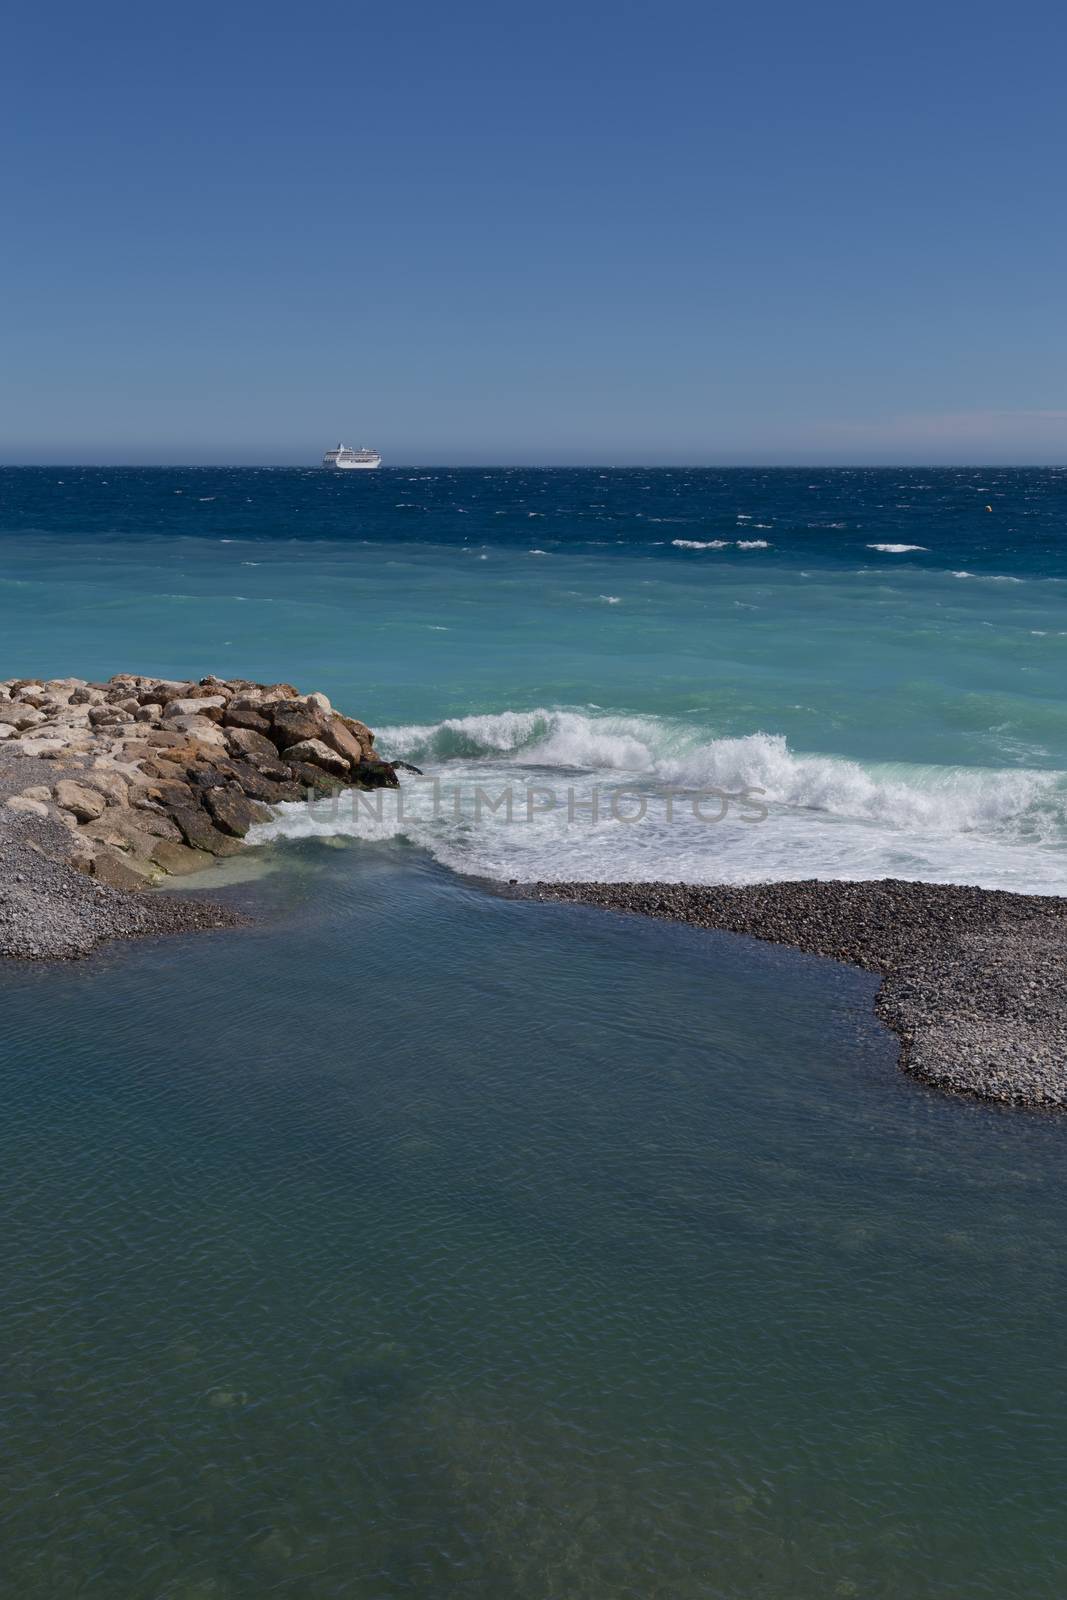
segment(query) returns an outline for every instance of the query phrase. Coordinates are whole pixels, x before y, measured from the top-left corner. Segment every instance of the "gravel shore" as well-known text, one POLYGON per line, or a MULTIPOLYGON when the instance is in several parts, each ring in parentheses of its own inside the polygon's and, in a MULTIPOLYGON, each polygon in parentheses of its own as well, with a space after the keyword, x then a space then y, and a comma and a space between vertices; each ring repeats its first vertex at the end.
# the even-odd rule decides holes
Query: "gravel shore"
POLYGON ((881 1019, 899 1036, 901 1068, 936 1087, 1003 1103, 1053 1109, 1067 1105, 1067 899, 888 879, 868 882, 798 881, 739 887, 702 887, 665 883, 538 883, 530 891, 541 900, 580 902, 619 912, 638 913, 746 935, 856 965, 883 978, 874 1006, 881 1019))
POLYGON ((52 819, 0 810, 0 956, 31 960, 75 959, 89 955, 97 946, 110 940, 160 936, 239 926, 246 920, 226 908, 206 901, 155 893, 151 889, 128 891, 114 889, 74 868, 61 858, 61 851, 70 849, 69 832, 52 819))

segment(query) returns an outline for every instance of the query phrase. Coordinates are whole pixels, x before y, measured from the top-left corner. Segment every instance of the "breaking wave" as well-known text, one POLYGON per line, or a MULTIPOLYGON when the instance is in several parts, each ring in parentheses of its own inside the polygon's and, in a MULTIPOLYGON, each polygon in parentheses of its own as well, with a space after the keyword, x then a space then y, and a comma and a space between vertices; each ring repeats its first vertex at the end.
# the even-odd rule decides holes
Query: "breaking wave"
POLYGON ((793 751, 781 735, 760 732, 719 738, 680 720, 541 708, 382 728, 376 738, 382 753, 420 766, 423 778, 405 776, 400 809, 392 792, 354 807, 282 807, 276 820, 257 829, 256 838, 345 834, 368 840, 406 838, 457 870, 504 879, 670 879, 697 882, 739 882, 814 876, 836 878, 898 876, 1067 893, 1067 773, 865 762, 793 751), (708 790, 757 791, 769 815, 761 827, 735 815, 713 828, 680 803, 668 819, 661 803, 665 791, 688 795, 708 790), (636 826, 606 814, 603 798, 619 790, 648 798, 647 813, 636 826), (488 795, 514 794, 516 819, 473 806, 478 788, 488 795), (544 796, 547 788, 559 798, 548 809, 526 817, 524 797, 533 789, 544 796), (430 814, 430 779, 462 798, 430 814), (593 827, 587 815, 593 789, 601 793, 601 815, 593 827), (576 800, 579 816, 567 815, 567 795, 576 800))

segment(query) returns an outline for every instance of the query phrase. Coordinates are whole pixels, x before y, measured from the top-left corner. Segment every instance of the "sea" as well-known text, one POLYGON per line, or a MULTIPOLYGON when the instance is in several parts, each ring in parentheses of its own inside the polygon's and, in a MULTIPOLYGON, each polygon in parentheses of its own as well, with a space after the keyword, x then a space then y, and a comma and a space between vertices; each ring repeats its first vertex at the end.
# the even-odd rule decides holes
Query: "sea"
POLYGON ((723 882, 890 876, 1058 894, 1067 887, 1067 469, 1023 469, 297 469, 65 468, 0 470, 0 676, 223 675, 315 688, 374 728, 381 753, 406 763, 399 793, 280 810, 242 860, 195 881, 252 914, 246 930, 110 948, 82 963, 0 970, 3 1027, 0 1588, 22 1600, 622 1600, 1059 1599, 1067 1585, 1062 1499, 1067 1392, 1062 1316, 1067 1230, 1063 1119, 949 1099, 901 1075, 865 973, 739 938, 515 897, 511 885, 569 879, 723 882))

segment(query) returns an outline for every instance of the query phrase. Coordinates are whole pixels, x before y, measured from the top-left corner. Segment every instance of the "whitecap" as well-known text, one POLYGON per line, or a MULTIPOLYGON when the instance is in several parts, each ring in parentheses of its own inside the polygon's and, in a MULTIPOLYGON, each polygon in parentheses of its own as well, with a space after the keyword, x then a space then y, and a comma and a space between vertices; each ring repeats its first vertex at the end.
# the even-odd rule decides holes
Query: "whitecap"
POLYGON ((378 744, 384 755, 407 758, 424 769, 421 781, 402 776, 403 809, 390 791, 333 807, 284 806, 273 821, 254 830, 253 840, 344 834, 365 839, 407 838, 456 870, 492 878, 752 882, 803 877, 844 878, 908 877, 1067 893, 1067 772, 874 763, 794 751, 780 734, 761 732, 725 737, 678 719, 541 707, 379 729, 378 744), (688 798, 712 790, 756 792, 769 814, 760 827, 732 815, 720 828, 696 821, 688 798), (620 787, 649 801, 648 815, 635 826, 607 814, 610 796, 620 787), (512 791, 516 816, 477 809, 473 799, 479 787, 486 798, 512 791), (543 814, 527 815, 528 787, 543 796, 547 784, 558 799, 543 814), (587 804, 594 786, 601 796, 601 815, 593 822, 587 804), (662 798, 667 791, 678 797, 671 821, 664 817, 662 798), (444 784, 444 803, 434 809, 431 776, 444 784), (569 792, 584 809, 577 819, 567 810, 569 792), (458 815, 447 785, 459 785, 458 815))

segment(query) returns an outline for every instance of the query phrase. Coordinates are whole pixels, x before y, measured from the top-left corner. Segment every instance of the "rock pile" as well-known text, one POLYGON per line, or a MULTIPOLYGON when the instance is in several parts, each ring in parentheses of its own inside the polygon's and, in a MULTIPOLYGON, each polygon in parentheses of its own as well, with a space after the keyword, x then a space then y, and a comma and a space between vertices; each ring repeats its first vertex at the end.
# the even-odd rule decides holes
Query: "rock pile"
POLYGON ((288 683, 265 684, 208 676, 194 683, 119 673, 103 684, 75 678, 0 681, 0 760, 7 813, 59 822, 66 832, 46 828, 39 837, 60 839, 62 851, 36 847, 116 889, 142 888, 166 876, 190 873, 236 851, 253 823, 270 818, 269 806, 331 793, 341 788, 396 787, 396 768, 376 753, 373 733, 361 722, 334 711, 324 694, 302 695, 288 683))

